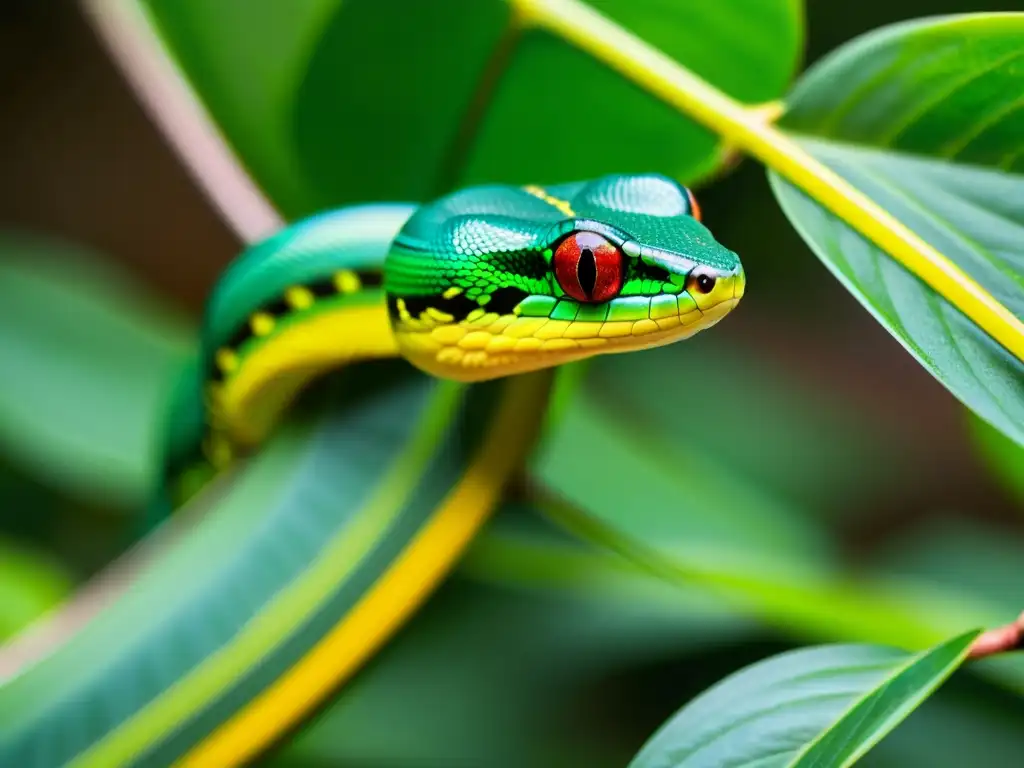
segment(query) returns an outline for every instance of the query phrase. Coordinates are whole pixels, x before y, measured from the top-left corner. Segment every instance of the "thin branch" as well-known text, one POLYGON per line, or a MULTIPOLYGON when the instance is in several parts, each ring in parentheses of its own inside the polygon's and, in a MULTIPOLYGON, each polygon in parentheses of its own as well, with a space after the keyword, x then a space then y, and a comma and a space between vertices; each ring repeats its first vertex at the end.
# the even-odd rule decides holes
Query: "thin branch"
MULTIPOLYGON (((708 183, 716 179, 723 178, 739 166, 744 157, 741 149, 728 141, 724 141, 719 150, 717 167, 713 172, 700 179, 700 183, 708 183)), ((785 105, 782 99, 748 107, 751 117, 768 123, 774 123, 781 117, 785 110, 785 105)))
POLYGON ((197 96, 166 53, 163 45, 138 2, 111 2, 107 0, 81 0, 83 10, 142 105, 188 169, 192 177, 242 241, 248 243, 257 241, 279 230, 283 223, 281 216, 249 176, 197 96))
POLYGON ((1007 625, 986 631, 976 639, 968 654, 968 659, 979 659, 1003 653, 1019 650, 1024 650, 1024 612, 1015 621, 1007 625))
POLYGON ((719 90, 637 36, 625 30, 580 0, 508 0, 530 25, 550 31, 621 73, 660 99, 757 159, 799 188, 878 246, 964 313, 1016 357, 1024 361, 1024 323, 954 263, 836 173, 813 158, 798 143, 746 107, 719 90))
POLYGON ((483 118, 519 42, 524 28, 520 16, 513 8, 507 25, 488 60, 468 106, 464 111, 457 130, 446 152, 435 181, 433 193, 438 196, 449 192, 457 183, 465 167, 467 157, 475 144, 483 118))

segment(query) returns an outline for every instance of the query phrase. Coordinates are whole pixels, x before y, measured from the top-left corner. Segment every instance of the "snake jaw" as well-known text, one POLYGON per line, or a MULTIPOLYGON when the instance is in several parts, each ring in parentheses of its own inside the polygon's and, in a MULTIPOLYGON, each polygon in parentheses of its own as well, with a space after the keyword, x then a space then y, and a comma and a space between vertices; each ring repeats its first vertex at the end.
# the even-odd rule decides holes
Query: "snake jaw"
POLYGON ((556 366, 600 354, 611 354, 651 348, 679 341, 717 324, 735 308, 744 292, 745 278, 741 268, 730 271, 716 271, 715 288, 706 294, 683 291, 677 294, 620 297, 602 304, 577 304, 564 298, 557 301, 548 297, 530 297, 538 300, 520 304, 512 314, 485 313, 471 320, 431 322, 430 317, 422 317, 416 325, 397 326, 396 335, 404 356, 417 367, 432 375, 468 382, 480 381, 556 366), (521 310, 529 304, 537 315, 531 316, 521 310))

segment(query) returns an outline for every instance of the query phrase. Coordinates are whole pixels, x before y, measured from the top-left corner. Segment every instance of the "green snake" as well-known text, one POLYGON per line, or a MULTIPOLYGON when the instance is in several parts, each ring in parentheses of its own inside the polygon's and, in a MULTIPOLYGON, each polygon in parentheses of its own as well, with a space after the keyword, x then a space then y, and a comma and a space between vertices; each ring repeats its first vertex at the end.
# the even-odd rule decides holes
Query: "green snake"
POLYGON ((400 356, 427 375, 380 393, 364 387, 352 410, 331 423, 332 439, 368 442, 362 467, 332 484, 330 497, 283 509, 269 487, 254 490, 259 502, 236 513, 244 529, 223 532, 210 525, 209 540, 223 544, 222 564, 198 564, 190 582, 168 596, 165 615, 153 610, 105 646, 117 621, 132 622, 148 598, 130 594, 72 643, 0 686, 0 765, 152 765, 229 766, 251 761, 318 707, 405 622, 452 566, 496 503, 536 436, 554 368, 599 354, 629 352, 678 341, 719 322, 742 298, 746 279, 739 259, 704 227, 692 191, 665 176, 615 175, 547 187, 490 185, 461 189, 428 204, 367 204, 329 211, 293 224, 247 250, 226 269, 207 302, 198 353, 176 383, 165 423, 161 475, 149 518, 155 525, 245 456, 254 462, 285 411, 313 381, 352 364, 400 356), (279 573, 266 553, 287 525, 303 526, 303 553, 279 573), (75 663, 74 644, 92 649, 88 670, 75 663), (377 442, 400 456, 392 464, 372 454, 377 442))

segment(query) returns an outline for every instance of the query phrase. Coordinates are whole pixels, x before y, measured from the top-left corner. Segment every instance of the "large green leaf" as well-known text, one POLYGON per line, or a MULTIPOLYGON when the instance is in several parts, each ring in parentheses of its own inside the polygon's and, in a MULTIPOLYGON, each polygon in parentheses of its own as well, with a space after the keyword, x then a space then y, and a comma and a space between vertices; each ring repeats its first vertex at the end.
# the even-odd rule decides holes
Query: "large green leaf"
MULTIPOLYGON (((689 180, 718 166, 721 157, 715 138, 584 54, 540 31, 511 29, 510 4, 501 0, 451 0, 386 2, 375 0, 303 0, 283 4, 275 0, 141 0, 169 49, 253 177, 288 218, 356 200, 424 199, 453 185, 488 181, 546 183, 605 173, 655 169, 689 180)), ((796 0, 723 0, 713 3, 668 3, 663 0, 595 0, 593 5, 738 98, 755 103, 775 99, 784 91, 797 65, 802 39, 801 4, 796 0)))
POLYGON ((80 247, 43 237, 7 234, 0 239, 0 417, 0 451, 33 475, 68 493, 106 505, 129 506, 143 503, 155 466, 156 428, 171 374, 182 361, 192 337, 185 323, 129 277, 80 247))
MULTIPOLYGON (((1021 42, 1024 31, 1024 14, 983 14, 908 22, 854 40, 824 60, 801 79, 788 100, 783 126, 798 135, 804 147, 953 261, 1015 315, 1024 319, 1024 112, 1019 107, 1019 95, 1024 89, 1021 42)), ((835 275, 925 368, 982 418, 1018 443, 1024 444, 1024 364, 944 299, 823 207, 773 173, 771 184, 785 211, 809 245, 835 275)))
MULTIPOLYGON (((878 419, 865 418, 846 395, 817 388, 773 353, 736 341, 737 335, 715 333, 699 335, 684 343, 627 355, 599 357, 586 367, 584 397, 607 406, 605 418, 616 420, 628 435, 612 449, 644 455, 667 452, 672 458, 646 468, 669 476, 670 481, 689 485, 705 472, 751 489, 767 499, 784 499, 802 511, 783 513, 787 518, 807 516, 807 509, 823 510, 869 503, 897 485, 904 484, 909 462, 905 451, 895 444, 890 426, 878 419)), ((585 477, 589 453, 576 450, 561 458, 566 475, 544 472, 555 489, 585 477)), ((622 485, 638 498, 654 489, 628 482, 622 485)), ((677 515, 691 494, 677 493, 672 515, 677 515)), ((716 526, 715 520, 700 520, 701 525, 716 526)), ((610 463, 621 459, 609 456, 610 463)))
MULTIPOLYGON (((739 459, 726 448, 729 434, 742 428, 735 413, 724 414, 712 404, 743 400, 742 394, 715 389, 728 375, 703 379, 705 366, 716 367, 706 352, 711 342, 699 337, 682 345, 623 356, 608 356, 561 372, 555 394, 548 429, 529 462, 529 475, 543 493, 553 495, 557 501, 539 506, 576 534, 605 546, 609 545, 669 573, 672 581, 728 598, 732 604, 790 629, 807 629, 808 606, 821 604, 806 593, 831 582, 835 575, 830 542, 810 511, 797 506, 745 468, 757 461, 739 459)), ((866 611, 858 610, 857 618, 871 622, 866 611)))
POLYGON ((766 660, 731 676, 688 704, 656 733, 631 763, 631 768, 710 768, 752 764, 762 768, 809 768, 813 766, 850 766, 893 729, 961 664, 978 632, 970 632, 917 655, 889 647, 861 645, 827 646, 799 650, 766 660))

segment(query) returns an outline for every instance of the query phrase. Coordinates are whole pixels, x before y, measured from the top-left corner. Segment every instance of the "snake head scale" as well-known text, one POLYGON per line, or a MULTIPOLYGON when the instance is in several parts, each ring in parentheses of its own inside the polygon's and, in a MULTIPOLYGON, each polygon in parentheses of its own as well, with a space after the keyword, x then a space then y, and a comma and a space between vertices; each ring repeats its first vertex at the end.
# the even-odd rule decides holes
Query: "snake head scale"
POLYGON ((401 352, 411 363, 433 375, 465 381, 475 381, 557 365, 598 354, 626 352, 671 343, 713 326, 734 308, 744 293, 745 275, 738 255, 719 243, 700 220, 700 211, 689 189, 661 175, 614 175, 590 181, 546 187, 481 186, 465 189, 418 208, 393 242, 384 269, 389 316, 401 352))

